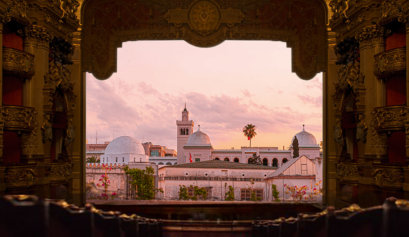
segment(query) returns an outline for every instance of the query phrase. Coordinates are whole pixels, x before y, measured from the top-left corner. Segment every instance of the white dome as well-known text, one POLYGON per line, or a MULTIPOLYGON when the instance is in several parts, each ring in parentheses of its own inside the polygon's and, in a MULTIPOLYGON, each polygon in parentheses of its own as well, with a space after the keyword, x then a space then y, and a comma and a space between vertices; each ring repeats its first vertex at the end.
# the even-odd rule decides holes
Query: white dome
POLYGON ((298 141, 299 147, 319 147, 319 145, 317 144, 315 136, 308 132, 307 133, 303 127, 303 130, 295 135, 292 139, 290 147, 291 146, 292 148, 292 144, 295 136, 297 137, 298 141))
POLYGON ((111 155, 128 154, 141 155, 145 155, 145 151, 141 143, 137 140, 136 139, 129 136, 123 136, 116 138, 108 144, 105 151, 105 155, 111 155))
POLYGON ((208 135, 200 131, 200 128, 199 130, 195 132, 190 135, 186 144, 184 145, 187 146, 194 146, 207 147, 211 146, 211 144, 210 139, 208 135))

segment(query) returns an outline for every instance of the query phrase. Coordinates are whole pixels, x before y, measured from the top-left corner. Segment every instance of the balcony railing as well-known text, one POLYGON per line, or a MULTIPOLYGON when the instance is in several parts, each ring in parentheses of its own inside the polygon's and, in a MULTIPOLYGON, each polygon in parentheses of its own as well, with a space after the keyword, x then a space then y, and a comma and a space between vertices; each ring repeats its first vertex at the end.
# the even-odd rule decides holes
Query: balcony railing
POLYGON ((34 57, 32 54, 19 50, 11 48, 8 48, 4 47, 3 50, 3 69, 5 73, 26 77, 31 77, 34 73, 34 57))
POLYGON ((378 77, 383 78, 390 76, 397 73, 404 72, 406 69, 406 49, 405 47, 403 48, 398 48, 386 51, 375 55, 375 73, 378 77))
POLYGON ((30 131, 32 130, 34 126, 35 114, 35 109, 31 107, 19 106, 3 106, 2 111, 4 122, 4 127, 6 130, 13 131, 30 131))
POLYGON ((406 106, 389 106, 385 107, 378 107, 374 109, 373 114, 375 122, 376 129, 381 130, 392 131, 397 130, 401 130, 403 129, 405 125, 406 115, 408 111, 408 107, 406 106))
MULTIPOLYGON (((407 226, 409 218, 409 201, 393 198, 389 198, 381 205, 368 208, 362 208, 355 204, 345 208, 338 210, 331 206, 322 211, 308 212, 312 209, 296 209, 288 206, 274 205, 277 212, 271 209, 265 209, 265 205, 253 206, 249 208, 259 213, 270 212, 284 216, 271 219, 221 219, 217 217, 222 214, 219 209, 214 209, 215 219, 201 219, 201 211, 210 207, 194 206, 189 210, 197 217, 189 220, 177 219, 176 215, 171 214, 162 220, 143 217, 134 214, 130 215, 128 205, 125 209, 127 214, 123 214, 117 210, 121 206, 109 205, 116 211, 103 211, 90 204, 80 207, 68 204, 64 201, 41 200, 35 196, 21 195, 8 195, 0 199, 0 236, 30 236, 34 233, 39 236, 159 236, 209 236, 210 233, 216 236, 331 236, 409 236, 409 230, 407 226)), ((249 206, 244 210, 240 203, 229 207, 226 214, 230 214, 233 218, 239 211, 248 211, 249 206)), ((151 206, 169 213, 169 204, 157 205, 144 206, 145 213, 151 206)), ((177 212, 180 203, 173 206, 177 212)))

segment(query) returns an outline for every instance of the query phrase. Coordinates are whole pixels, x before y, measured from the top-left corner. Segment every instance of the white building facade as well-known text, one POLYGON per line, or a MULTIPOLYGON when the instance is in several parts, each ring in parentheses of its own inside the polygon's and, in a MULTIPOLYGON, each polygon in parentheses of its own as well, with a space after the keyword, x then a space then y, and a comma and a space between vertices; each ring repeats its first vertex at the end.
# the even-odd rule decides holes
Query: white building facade
MULTIPOLYGON (((197 162, 212 160, 219 160, 246 164, 249 162, 249 158, 253 157, 253 154, 260 156, 263 165, 278 168, 293 158, 293 149, 291 145, 288 150, 279 150, 278 147, 241 147, 241 149, 213 149, 210 137, 198 127, 197 131, 187 136, 179 134, 186 128, 187 121, 189 125, 189 133, 193 128, 193 120, 188 120, 189 113, 185 107, 182 113, 182 121, 177 121, 177 142, 178 164, 197 162), (185 123, 180 123, 185 120, 185 123)), ((316 165, 321 166, 321 158, 320 147, 317 142, 315 137, 311 133, 307 132, 303 125, 303 130, 298 133, 292 138, 291 143, 292 144, 294 137, 297 137, 299 148, 299 156, 305 156, 316 163, 316 165)), ((317 168, 317 172, 320 172, 319 177, 322 177, 322 168, 317 168)))

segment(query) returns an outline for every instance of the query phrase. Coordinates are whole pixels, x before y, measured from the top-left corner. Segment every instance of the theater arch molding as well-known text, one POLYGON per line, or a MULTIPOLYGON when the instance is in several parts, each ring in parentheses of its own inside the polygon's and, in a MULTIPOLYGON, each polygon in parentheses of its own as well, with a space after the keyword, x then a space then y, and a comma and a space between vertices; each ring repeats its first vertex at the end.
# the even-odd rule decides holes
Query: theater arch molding
POLYGON ((318 73, 326 70, 327 60, 327 34, 326 30, 327 16, 327 6, 324 0, 290 0, 286 1, 278 0, 261 1, 249 0, 240 1, 186 0, 169 1, 161 0, 154 1, 146 0, 133 1, 129 0, 84 0, 82 7, 82 69, 93 74, 97 79, 106 79, 116 72, 117 54, 117 49, 123 42, 141 40, 182 40, 199 47, 211 47, 219 44, 226 40, 265 40, 284 41, 292 50, 292 69, 301 79, 311 79, 318 73))

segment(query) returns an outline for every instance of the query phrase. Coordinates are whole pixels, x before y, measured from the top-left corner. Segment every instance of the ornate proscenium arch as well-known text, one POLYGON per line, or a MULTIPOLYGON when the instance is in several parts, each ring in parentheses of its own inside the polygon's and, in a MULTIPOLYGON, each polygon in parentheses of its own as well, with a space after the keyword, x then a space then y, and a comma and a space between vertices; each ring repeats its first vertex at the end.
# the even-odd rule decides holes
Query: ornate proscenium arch
POLYGON ((117 48, 121 46, 122 42, 138 40, 184 40, 195 46, 204 47, 214 46, 226 40, 274 40, 287 42, 288 47, 292 47, 292 70, 303 79, 311 79, 317 73, 326 70, 327 40, 326 24, 327 14, 327 8, 324 0, 247 0, 238 1, 230 0, 225 1, 201 0, 192 1, 188 0, 85 0, 82 13, 83 34, 82 39, 83 71, 92 72, 98 79, 107 79, 116 69, 116 62, 117 48))

